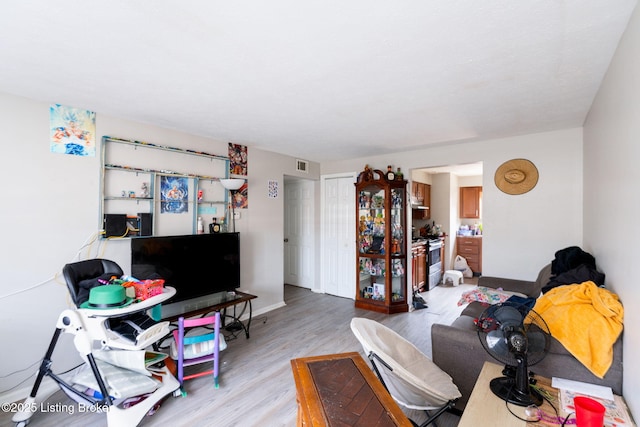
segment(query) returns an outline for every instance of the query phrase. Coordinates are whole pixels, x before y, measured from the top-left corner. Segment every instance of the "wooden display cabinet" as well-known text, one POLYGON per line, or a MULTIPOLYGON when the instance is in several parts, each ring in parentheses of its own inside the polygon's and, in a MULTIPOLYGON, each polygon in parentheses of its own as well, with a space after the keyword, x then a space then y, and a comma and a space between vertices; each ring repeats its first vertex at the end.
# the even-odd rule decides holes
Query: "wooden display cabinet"
POLYGON ((361 308, 389 314, 408 311, 407 294, 407 239, 406 227, 407 205, 406 190, 407 180, 387 180, 381 170, 373 170, 367 167, 359 174, 356 186, 356 239, 358 247, 356 251, 356 263, 357 277, 355 306, 361 308))

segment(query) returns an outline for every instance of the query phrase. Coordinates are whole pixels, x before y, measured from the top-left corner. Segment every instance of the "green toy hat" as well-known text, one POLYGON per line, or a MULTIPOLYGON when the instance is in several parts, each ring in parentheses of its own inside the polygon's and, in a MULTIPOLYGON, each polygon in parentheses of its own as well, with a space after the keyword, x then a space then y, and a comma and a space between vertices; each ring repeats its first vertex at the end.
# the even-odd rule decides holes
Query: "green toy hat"
POLYGON ((120 285, 101 285, 90 289, 89 300, 81 304, 79 308, 100 309, 105 309, 122 308, 128 306, 136 299, 126 296, 126 289, 120 285))

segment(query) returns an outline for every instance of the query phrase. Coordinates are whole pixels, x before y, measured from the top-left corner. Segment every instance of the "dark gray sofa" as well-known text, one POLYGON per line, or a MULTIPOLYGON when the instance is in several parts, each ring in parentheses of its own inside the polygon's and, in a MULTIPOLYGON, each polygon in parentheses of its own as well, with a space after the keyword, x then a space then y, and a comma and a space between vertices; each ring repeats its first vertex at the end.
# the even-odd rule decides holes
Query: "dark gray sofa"
MULTIPOLYGON (((485 361, 501 364, 486 352, 477 335, 474 320, 481 314, 485 307, 481 303, 473 302, 466 307, 459 318, 452 325, 434 324, 431 329, 432 347, 432 361, 450 375, 462 394, 455 407, 458 411, 464 409, 485 361)), ((552 338, 550 351, 542 361, 529 368, 535 373, 550 378, 554 376, 612 387, 614 394, 622 394, 623 371, 622 348, 622 335, 614 345, 614 356, 612 365, 603 379, 598 378, 568 352, 559 341, 552 338)), ((540 273, 535 282, 483 276, 479 278, 478 285, 493 288, 501 288, 507 291, 518 292, 531 297, 539 297, 542 288, 548 281, 551 274, 551 266, 547 265, 540 273)))

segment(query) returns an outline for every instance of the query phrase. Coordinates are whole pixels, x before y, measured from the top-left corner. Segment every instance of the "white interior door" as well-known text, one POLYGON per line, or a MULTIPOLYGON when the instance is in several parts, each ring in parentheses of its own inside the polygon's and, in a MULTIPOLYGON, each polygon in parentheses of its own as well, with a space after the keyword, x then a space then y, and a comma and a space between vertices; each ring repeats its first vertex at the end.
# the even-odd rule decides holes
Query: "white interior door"
POLYGON ((314 182, 307 180, 285 181, 284 202, 284 281, 288 284, 312 289, 315 268, 313 222, 314 224, 314 182))
POLYGON ((355 175, 343 176, 328 176, 322 178, 322 199, 323 211, 322 228, 323 232, 322 251, 321 283, 325 292, 337 296, 355 299, 356 280, 355 275, 355 186, 355 175))

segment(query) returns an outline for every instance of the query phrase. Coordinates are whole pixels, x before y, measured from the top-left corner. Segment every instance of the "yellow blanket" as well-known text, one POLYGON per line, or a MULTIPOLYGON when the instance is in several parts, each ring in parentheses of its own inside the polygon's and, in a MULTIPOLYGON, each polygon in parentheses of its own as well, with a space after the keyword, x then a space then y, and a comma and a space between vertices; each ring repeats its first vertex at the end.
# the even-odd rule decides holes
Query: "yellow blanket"
POLYGON ((613 345, 623 330, 623 309, 617 295, 603 288, 599 288, 594 282, 589 281, 579 284, 560 286, 552 289, 537 300, 534 311, 541 315, 549 327, 551 334, 575 357, 597 377, 603 378, 610 367, 613 359, 613 345))

